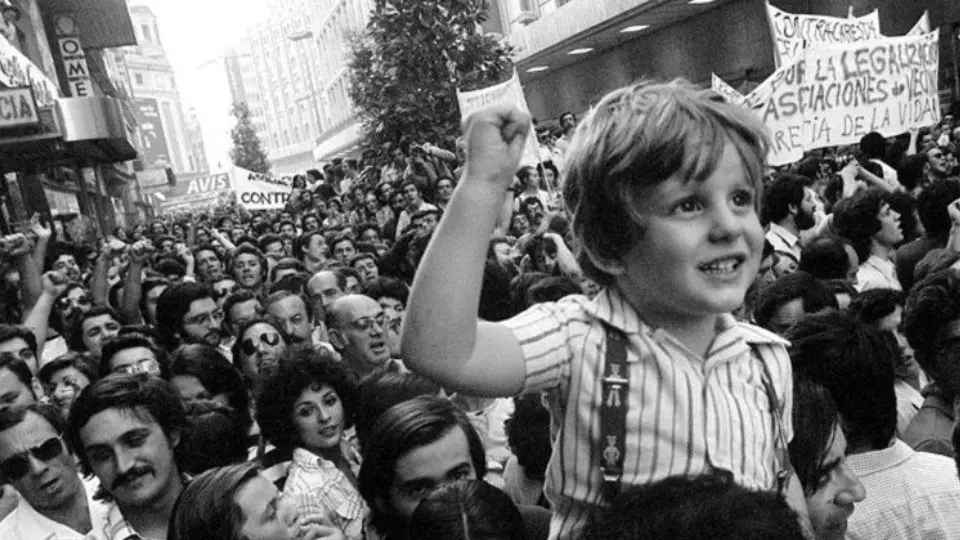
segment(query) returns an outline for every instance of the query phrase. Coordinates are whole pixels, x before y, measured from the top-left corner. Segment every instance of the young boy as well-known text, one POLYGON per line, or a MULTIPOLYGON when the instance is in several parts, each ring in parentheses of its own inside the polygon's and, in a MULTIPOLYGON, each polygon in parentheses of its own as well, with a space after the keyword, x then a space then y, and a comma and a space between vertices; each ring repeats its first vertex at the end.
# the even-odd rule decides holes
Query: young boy
POLYGON ((466 125, 467 169, 417 273, 405 323, 401 349, 407 366, 454 391, 495 397, 548 390, 560 429, 547 473, 546 492, 554 510, 550 539, 578 539, 592 510, 608 502, 620 484, 647 484, 670 476, 715 473, 751 489, 782 489, 803 516, 806 508, 796 482, 789 482, 786 442, 791 438, 791 373, 786 341, 762 329, 736 322, 729 313, 740 306, 758 268, 765 238, 756 212, 767 144, 762 125, 751 113, 683 82, 637 84, 608 94, 579 126, 566 155, 565 200, 580 249, 579 260, 585 274, 604 288, 593 300, 580 296, 538 305, 501 324, 476 320, 486 249, 529 129, 529 118, 515 110, 494 107, 471 116, 466 125))

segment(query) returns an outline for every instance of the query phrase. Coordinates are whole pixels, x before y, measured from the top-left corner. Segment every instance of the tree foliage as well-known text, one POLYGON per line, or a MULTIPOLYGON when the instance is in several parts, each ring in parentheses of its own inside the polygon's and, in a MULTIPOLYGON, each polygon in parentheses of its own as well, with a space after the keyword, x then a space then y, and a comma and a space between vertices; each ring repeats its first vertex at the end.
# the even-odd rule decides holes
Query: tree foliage
POLYGON ((364 34, 353 43, 350 65, 350 96, 357 108, 365 138, 365 146, 379 152, 385 142, 397 142, 404 137, 417 141, 437 143, 459 134, 461 121, 455 90, 465 91, 489 86, 508 79, 512 74, 512 47, 490 35, 484 35, 480 25, 486 20, 488 0, 376 0, 376 7, 364 34))
POLYGON ((270 172, 271 165, 263 149, 262 144, 251 120, 249 108, 246 102, 237 102, 233 104, 231 112, 237 122, 231 132, 233 147, 230 152, 230 156, 234 165, 251 171, 266 174, 270 172))

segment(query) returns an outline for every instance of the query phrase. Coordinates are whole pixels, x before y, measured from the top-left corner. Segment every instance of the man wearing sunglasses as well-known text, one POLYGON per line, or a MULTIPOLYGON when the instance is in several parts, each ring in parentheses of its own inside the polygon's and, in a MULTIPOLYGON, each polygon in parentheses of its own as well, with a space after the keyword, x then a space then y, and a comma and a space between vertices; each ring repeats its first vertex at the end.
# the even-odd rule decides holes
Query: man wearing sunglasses
POLYGON ((341 356, 346 369, 359 379, 391 361, 387 332, 391 321, 377 301, 364 295, 346 295, 333 302, 327 312, 327 323, 331 344, 341 356))
POLYGON ((67 425, 64 419, 53 406, 45 404, 17 405, 0 411, 0 482, 11 484, 21 496, 17 506, 12 513, 0 522, 0 537, 4 540, 16 540, 81 538, 90 532, 102 530, 106 515, 106 505, 94 500, 95 486, 86 486, 80 477, 69 446, 64 437, 67 425))

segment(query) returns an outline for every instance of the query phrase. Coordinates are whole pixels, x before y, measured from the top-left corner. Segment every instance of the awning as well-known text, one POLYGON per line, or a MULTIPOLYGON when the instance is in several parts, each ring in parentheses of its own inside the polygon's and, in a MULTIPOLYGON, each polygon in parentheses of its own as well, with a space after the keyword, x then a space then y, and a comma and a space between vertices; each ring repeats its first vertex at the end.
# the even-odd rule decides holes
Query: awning
POLYGON ((138 44, 126 0, 39 0, 42 12, 49 14, 70 14, 76 22, 82 45, 86 49, 113 48, 138 44))

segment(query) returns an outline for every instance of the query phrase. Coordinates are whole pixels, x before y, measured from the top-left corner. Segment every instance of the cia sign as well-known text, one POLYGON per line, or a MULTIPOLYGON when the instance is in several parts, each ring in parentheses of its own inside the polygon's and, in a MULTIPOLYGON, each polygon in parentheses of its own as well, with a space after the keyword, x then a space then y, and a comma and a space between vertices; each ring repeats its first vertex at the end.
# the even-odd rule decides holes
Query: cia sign
POLYGON ((12 89, 4 89, 0 90, 0 129, 10 127, 26 125, 39 123, 37 108, 32 92, 30 88, 16 88, 12 89))

